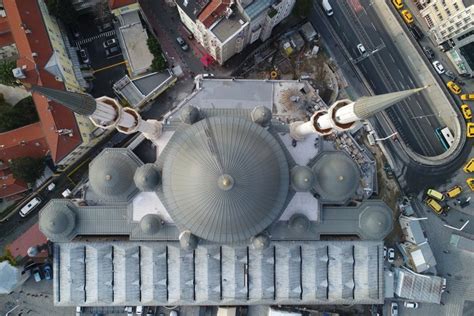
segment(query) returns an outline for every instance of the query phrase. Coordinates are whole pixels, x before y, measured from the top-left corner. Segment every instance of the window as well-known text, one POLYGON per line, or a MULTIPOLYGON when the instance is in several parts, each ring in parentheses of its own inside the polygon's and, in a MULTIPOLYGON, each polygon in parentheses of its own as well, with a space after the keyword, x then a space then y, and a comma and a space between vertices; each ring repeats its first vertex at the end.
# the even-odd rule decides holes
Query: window
POLYGON ((439 20, 442 21, 443 21, 443 17, 440 13, 437 15, 439 20))
POLYGON ((437 5, 435 4, 434 3, 433 7, 435 11, 439 11, 439 9, 437 5))
POLYGON ((451 16, 451 13, 449 9, 446 9, 446 12, 448 16, 451 16))
POLYGON ((455 10, 459 10, 459 7, 457 3, 454 3, 454 6, 455 10))

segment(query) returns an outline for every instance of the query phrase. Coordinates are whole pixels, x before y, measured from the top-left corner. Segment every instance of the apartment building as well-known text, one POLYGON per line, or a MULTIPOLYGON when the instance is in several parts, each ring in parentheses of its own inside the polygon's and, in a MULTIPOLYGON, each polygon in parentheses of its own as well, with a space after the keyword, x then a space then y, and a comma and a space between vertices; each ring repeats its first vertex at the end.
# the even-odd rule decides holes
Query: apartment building
POLYGON ((433 0, 428 2, 423 3, 423 8, 420 12, 430 30, 432 37, 436 42, 447 54, 457 69, 460 74, 474 74, 474 1, 470 0, 433 0))
POLYGON ((259 39, 264 41, 269 38, 274 27, 289 15, 295 3, 295 0, 199 0, 193 1, 189 0, 177 0, 176 3, 181 20, 187 29, 193 34, 196 39, 221 66, 224 62, 234 55, 242 51, 247 45, 252 43, 259 39))

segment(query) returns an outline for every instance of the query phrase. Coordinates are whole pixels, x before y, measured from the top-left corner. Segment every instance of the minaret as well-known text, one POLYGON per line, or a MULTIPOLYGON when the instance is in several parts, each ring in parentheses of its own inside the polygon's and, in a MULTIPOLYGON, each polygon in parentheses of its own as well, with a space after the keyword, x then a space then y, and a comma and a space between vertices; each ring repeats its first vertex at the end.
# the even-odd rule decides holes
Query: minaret
POLYGON ((53 89, 40 86, 32 86, 32 92, 38 92, 49 99, 57 102, 67 107, 71 110, 78 114, 89 116, 94 125, 105 129, 109 129, 114 127, 119 131, 126 134, 130 134, 138 131, 143 133, 145 137, 153 141, 160 137, 162 130, 162 124, 155 120, 143 120, 138 112, 131 108, 124 108, 114 99, 105 96, 94 99, 91 95, 53 89))
POLYGON ((291 137, 297 140, 301 140, 310 134, 314 134, 327 135, 334 132, 340 132, 349 130, 354 127, 355 123, 361 120, 367 119, 381 111, 426 88, 427 87, 413 89, 367 97, 363 97, 355 101, 345 99, 337 101, 330 106, 328 110, 321 110, 314 113, 308 122, 295 122, 290 125, 290 133, 291 137))

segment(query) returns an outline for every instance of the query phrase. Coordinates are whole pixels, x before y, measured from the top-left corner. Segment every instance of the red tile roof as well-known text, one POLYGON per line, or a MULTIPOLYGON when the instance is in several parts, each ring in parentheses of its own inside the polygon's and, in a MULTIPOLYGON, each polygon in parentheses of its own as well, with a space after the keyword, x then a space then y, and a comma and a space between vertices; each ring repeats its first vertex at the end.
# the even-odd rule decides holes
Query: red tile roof
POLYGON ((10 28, 7 17, 1 17, 0 15, 0 47, 2 47, 13 44, 14 40, 11 33, 10 28))
MULTIPOLYGON (((40 231, 38 222, 34 225, 9 245, 7 247, 10 251, 13 257, 15 258, 19 256, 23 257, 27 256, 27 252, 29 247, 43 244, 47 242, 47 239, 44 234, 40 231)), ((43 252, 38 255, 38 257, 43 257, 47 255, 47 252, 43 252)))
POLYGON ((109 8, 112 10, 125 6, 136 3, 138 1, 134 0, 110 0, 108 1, 109 5, 109 8))
MULTIPOLYGON (((20 57, 17 62, 18 67, 23 68, 27 79, 22 79, 23 83, 42 85, 47 87, 65 90, 64 84, 56 79, 51 73, 47 72, 44 68, 54 52, 48 36, 37 0, 4 0, 4 5, 8 18, 12 34, 16 44, 20 57), (32 53, 37 53, 36 57, 32 57, 32 53)), ((44 136, 49 147, 51 156, 54 162, 58 162, 62 159, 81 143, 82 139, 78 129, 74 113, 65 107, 54 102, 50 102, 45 98, 35 93, 33 97, 40 119, 44 136), (68 129, 72 130, 72 137, 65 135, 60 135, 57 130, 68 129)))
POLYGON ((230 0, 211 0, 211 1, 198 16, 199 21, 200 21, 204 24, 206 28, 208 28, 220 18, 223 16, 227 8, 228 8, 232 1, 230 0))
POLYGON ((26 191, 29 189, 27 183, 20 180, 15 179, 8 169, 0 171, 0 198, 11 198, 18 195, 18 194, 26 191))

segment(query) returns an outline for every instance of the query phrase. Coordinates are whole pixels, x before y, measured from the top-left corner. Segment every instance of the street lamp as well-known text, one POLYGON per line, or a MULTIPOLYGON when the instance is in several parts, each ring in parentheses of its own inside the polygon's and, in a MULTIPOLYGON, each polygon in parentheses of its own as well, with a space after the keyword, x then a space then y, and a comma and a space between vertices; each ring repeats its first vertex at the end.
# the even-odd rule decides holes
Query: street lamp
POLYGON ((399 133, 397 132, 395 132, 390 135, 383 138, 375 138, 375 141, 383 141, 393 137, 399 133))

